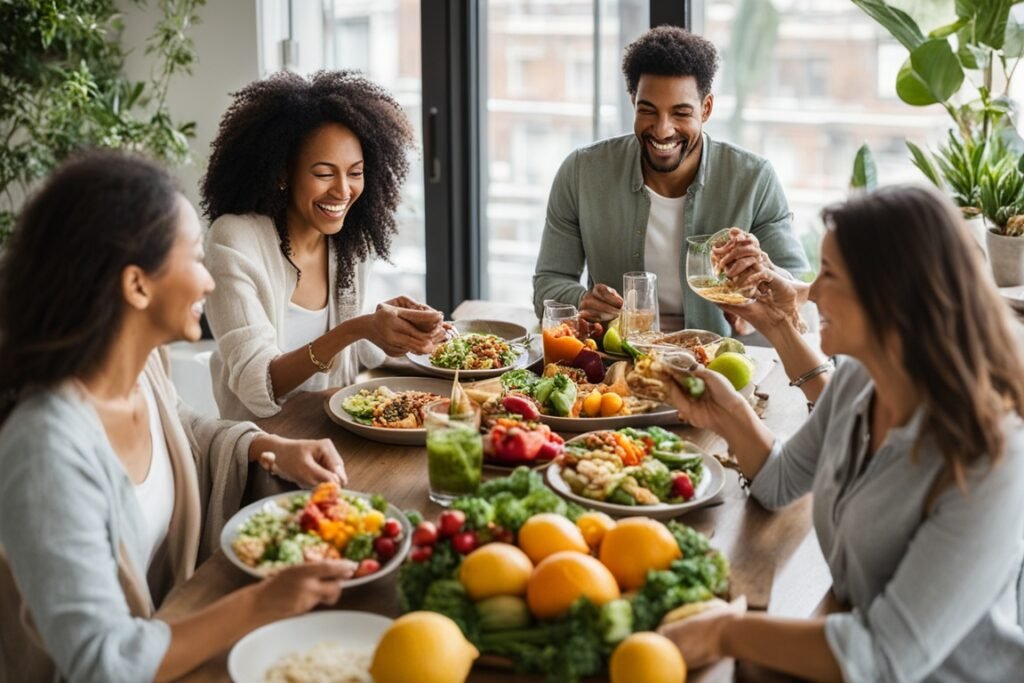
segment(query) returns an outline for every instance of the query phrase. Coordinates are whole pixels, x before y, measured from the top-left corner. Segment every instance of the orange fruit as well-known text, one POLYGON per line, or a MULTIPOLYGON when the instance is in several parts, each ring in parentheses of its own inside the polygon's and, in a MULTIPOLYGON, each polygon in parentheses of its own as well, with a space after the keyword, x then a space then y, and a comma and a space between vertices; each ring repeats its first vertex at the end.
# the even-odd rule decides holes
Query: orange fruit
POLYGON ((687 671, 685 662, 677 647, 668 639, 654 632, 639 632, 630 635, 619 644, 613 652, 609 662, 610 683, 685 683, 687 671))
POLYGON ((585 596, 596 605, 601 605, 620 597, 619 587, 610 571, 594 557, 574 551, 561 551, 551 555, 537 565, 530 579, 527 589, 527 603, 532 614, 541 619, 551 619, 564 615, 577 599, 585 596))
POLYGON ((580 515, 577 519, 576 523, 589 547, 595 550, 599 547, 606 533, 610 530, 615 527, 616 523, 610 516, 602 512, 593 511, 589 511, 580 515))
POLYGON ((459 569, 459 579, 465 588, 470 598, 474 601, 500 595, 521 595, 525 594, 528 581, 535 567, 527 555, 516 546, 505 543, 490 543, 480 547, 465 557, 459 569))
POLYGON ((582 411, 585 416, 595 417, 600 415, 602 402, 602 394, 596 389, 592 391, 584 398, 582 406, 582 411))
POLYGON ((589 554, 589 548, 579 528, 566 518, 555 513, 542 513, 528 518, 519 530, 518 537, 518 545, 535 564, 556 552, 568 550, 589 554))
POLYGON ((608 392, 602 395, 601 404, 601 416, 606 417, 610 417, 616 415, 622 410, 623 404, 623 400, 621 396, 614 392, 608 392))
POLYGON ((642 517, 632 517, 620 521, 606 533, 602 542, 599 554, 600 561, 608 567, 623 589, 627 590, 641 587, 645 583, 647 571, 667 569, 672 561, 682 557, 681 551, 675 539, 666 527, 658 521, 642 517))

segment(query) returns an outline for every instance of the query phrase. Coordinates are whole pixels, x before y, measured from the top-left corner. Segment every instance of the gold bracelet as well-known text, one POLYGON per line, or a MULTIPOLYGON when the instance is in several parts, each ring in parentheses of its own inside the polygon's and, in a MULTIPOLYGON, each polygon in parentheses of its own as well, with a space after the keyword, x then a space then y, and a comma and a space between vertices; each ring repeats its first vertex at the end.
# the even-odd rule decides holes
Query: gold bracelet
POLYGON ((334 362, 333 356, 329 363, 326 364, 317 359, 313 351, 312 342, 307 347, 309 359, 313 365, 317 367, 320 372, 325 373, 329 372, 332 369, 334 362))

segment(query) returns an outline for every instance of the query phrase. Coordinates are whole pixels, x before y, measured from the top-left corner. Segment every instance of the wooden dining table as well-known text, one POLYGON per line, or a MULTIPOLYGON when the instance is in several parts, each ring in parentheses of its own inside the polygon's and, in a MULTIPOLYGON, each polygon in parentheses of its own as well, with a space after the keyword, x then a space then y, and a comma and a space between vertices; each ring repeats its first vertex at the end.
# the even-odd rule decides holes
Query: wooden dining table
MULTIPOLYGON (((710 505, 683 514, 679 520, 710 536, 712 545, 723 551, 731 563, 730 590, 732 596, 745 595, 750 608, 782 616, 810 616, 827 595, 832 581, 812 529, 810 495, 776 512, 766 511, 740 487, 736 473, 727 470, 726 484, 710 505)), ((428 519, 436 518, 442 509, 428 498, 426 450, 421 446, 398 446, 369 441, 330 421, 324 406, 332 391, 321 392, 301 394, 289 400, 278 415, 257 422, 264 431, 292 438, 330 438, 344 458, 351 489, 381 493, 398 508, 421 510, 428 519)), ((172 592, 161 607, 161 615, 170 619, 188 614, 255 580, 232 565, 223 552, 217 552, 199 567, 193 577, 172 592)), ((796 431, 807 418, 807 403, 799 390, 790 387, 780 363, 776 362, 758 388, 768 399, 763 421, 778 436, 784 439, 796 431)), ((344 592, 336 609, 370 611, 394 618, 399 615, 397 572, 344 592)), ((502 319, 528 323, 527 328, 537 327, 532 309, 497 305, 487 302, 467 302, 454 311, 453 319, 502 319)), ((691 673, 690 681, 781 680, 776 674, 728 661, 691 673)), ((711 432, 681 425, 671 429, 714 454, 726 454, 725 441, 711 432)), ((226 652, 182 679, 191 682, 228 682, 226 652)), ((542 678, 490 667, 476 666, 468 679, 474 682, 538 681, 542 678)), ((390 372, 403 371, 401 364, 390 372)))

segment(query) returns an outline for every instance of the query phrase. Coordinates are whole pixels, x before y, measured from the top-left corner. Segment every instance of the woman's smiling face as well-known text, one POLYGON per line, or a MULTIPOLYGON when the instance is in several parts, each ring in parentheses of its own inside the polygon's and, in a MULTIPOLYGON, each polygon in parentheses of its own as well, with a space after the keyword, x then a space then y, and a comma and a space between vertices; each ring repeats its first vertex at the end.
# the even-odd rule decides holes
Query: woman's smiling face
POLYGON ((332 235, 341 231, 345 218, 364 188, 364 159, 360 141, 350 129, 338 123, 328 123, 319 127, 303 141, 287 182, 289 194, 288 225, 290 230, 312 229, 324 235, 332 235))
POLYGON ((876 348, 877 344, 870 332, 866 314, 854 288, 833 231, 827 230, 823 239, 821 249, 821 269, 810 290, 810 299, 816 303, 820 314, 821 350, 828 355, 845 354, 862 360, 869 356, 872 348, 876 348))

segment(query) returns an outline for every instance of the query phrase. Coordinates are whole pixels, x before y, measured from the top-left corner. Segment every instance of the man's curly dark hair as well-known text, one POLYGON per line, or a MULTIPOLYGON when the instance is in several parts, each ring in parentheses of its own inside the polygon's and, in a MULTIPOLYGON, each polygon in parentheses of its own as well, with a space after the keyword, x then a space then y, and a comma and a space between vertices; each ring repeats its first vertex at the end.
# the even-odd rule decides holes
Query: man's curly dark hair
POLYGON ((694 76, 702 99, 709 94, 718 65, 717 50, 711 42, 682 28, 668 25, 653 28, 626 47, 622 67, 628 93, 635 98, 641 74, 665 76, 694 76))
POLYGON ((373 255, 388 259, 392 236, 396 231, 395 215, 400 198, 400 189, 410 169, 406 152, 414 146, 413 128, 398 103, 387 91, 353 71, 318 71, 309 79, 287 71, 251 83, 234 94, 234 101, 222 118, 205 175, 201 183, 202 207, 210 222, 225 214, 262 214, 274 219, 283 253, 291 263, 291 249, 286 228, 289 193, 279 186, 287 178, 303 141, 320 126, 334 121, 350 129, 360 141, 365 161, 365 183, 363 193, 353 205, 340 232, 331 236, 337 254, 338 292, 347 289, 353 283, 355 264, 373 255))

